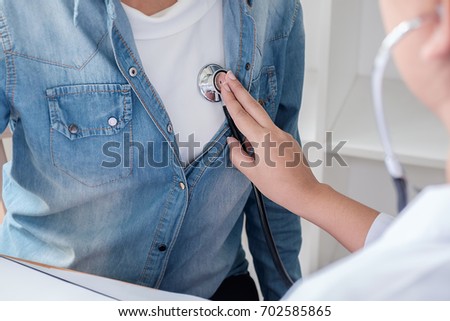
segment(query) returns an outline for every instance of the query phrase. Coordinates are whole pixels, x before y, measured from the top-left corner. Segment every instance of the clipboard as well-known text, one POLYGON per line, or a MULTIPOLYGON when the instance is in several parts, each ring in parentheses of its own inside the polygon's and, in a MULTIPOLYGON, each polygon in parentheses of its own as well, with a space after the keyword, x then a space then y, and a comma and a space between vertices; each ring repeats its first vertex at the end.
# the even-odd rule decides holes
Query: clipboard
POLYGON ((51 267, 6 256, 0 255, 0 301, 114 301, 190 301, 205 300, 198 297, 158 290, 120 281, 75 271, 51 267))

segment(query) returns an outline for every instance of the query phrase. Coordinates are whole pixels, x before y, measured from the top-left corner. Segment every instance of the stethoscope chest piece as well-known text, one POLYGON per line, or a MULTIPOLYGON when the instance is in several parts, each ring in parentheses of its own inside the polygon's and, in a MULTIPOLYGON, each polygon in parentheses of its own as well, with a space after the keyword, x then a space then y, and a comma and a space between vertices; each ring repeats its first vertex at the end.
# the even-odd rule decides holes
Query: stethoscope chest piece
POLYGON ((220 66, 216 64, 208 64, 201 69, 198 75, 197 82, 201 95, 211 102, 217 102, 221 101, 220 92, 220 87, 217 83, 217 76, 222 72, 226 73, 226 71, 220 66))

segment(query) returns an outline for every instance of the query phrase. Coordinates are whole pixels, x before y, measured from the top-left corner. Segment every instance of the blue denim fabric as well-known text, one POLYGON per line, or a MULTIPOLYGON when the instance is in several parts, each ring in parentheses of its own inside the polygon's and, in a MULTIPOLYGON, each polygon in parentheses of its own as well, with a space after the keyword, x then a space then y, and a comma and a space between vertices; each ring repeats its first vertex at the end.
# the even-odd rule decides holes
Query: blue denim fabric
MULTIPOLYGON (((244 216, 251 249, 265 299, 279 299, 288 289, 277 273, 266 246, 248 180, 230 165, 226 137, 231 134, 225 122, 202 154, 186 168, 181 167, 175 138, 163 103, 143 71, 127 18, 118 0, 88 1, 0 0, 0 130, 9 124, 13 131, 13 160, 4 167, 4 198, 7 214, 0 230, 0 253, 167 290, 209 298, 227 276, 244 273, 248 267, 241 245, 244 216), (131 67, 136 68, 138 74, 131 76, 131 67)), ((297 124, 303 78, 304 42, 301 7, 298 0, 229 1, 223 0, 226 68, 232 70, 256 99, 260 100, 278 125, 298 137, 297 124)), ((272 229, 283 260, 293 279, 301 277, 298 257, 301 240, 299 218, 266 200, 272 229)))

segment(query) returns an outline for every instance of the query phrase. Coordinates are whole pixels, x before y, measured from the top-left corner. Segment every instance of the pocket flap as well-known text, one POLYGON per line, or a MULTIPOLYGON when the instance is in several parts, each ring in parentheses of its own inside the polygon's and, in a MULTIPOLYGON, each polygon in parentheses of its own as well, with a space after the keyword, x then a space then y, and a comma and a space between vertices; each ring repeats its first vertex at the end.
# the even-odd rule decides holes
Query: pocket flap
POLYGON ((117 133, 126 126, 132 117, 131 86, 127 84, 91 84, 87 85, 78 85, 57 87, 46 90, 49 107, 51 127, 72 140, 95 135, 112 135, 117 133))

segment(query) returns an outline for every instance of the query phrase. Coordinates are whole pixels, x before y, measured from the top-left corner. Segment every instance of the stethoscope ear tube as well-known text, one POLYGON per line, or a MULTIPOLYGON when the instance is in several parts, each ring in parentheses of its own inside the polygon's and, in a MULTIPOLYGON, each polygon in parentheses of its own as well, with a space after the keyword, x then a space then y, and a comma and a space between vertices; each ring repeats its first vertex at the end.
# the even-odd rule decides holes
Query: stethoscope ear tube
POLYGON ((397 193, 397 208, 399 213, 406 207, 408 202, 407 189, 407 183, 405 179, 403 178, 393 178, 394 183, 397 193))
POLYGON ((385 156, 385 166, 394 183, 397 194, 397 206, 398 212, 402 211, 408 202, 407 195, 407 183, 404 174, 404 170, 394 152, 392 145, 384 111, 383 94, 383 83, 385 70, 390 57, 392 48, 407 34, 412 30, 417 29, 421 23, 420 19, 414 19, 414 20, 402 23, 393 30, 384 40, 379 50, 375 59, 372 75, 372 94, 374 111, 379 134, 385 156))
POLYGON ((401 212, 406 206, 408 201, 407 190, 407 183, 402 166, 393 151, 384 113, 383 94, 383 85, 384 73, 391 54, 392 49, 407 35, 412 31, 419 29, 426 22, 441 18, 443 10, 442 6, 438 6, 435 11, 401 23, 388 34, 384 40, 376 56, 372 76, 372 90, 373 104, 379 133, 385 156, 385 163, 387 170, 392 178, 397 192, 397 203, 398 211, 401 212))

